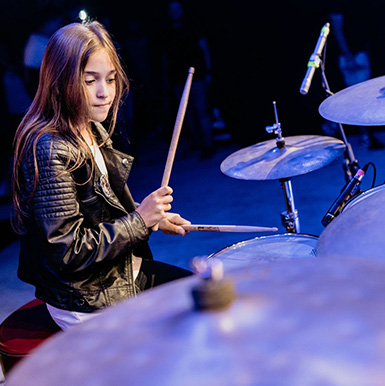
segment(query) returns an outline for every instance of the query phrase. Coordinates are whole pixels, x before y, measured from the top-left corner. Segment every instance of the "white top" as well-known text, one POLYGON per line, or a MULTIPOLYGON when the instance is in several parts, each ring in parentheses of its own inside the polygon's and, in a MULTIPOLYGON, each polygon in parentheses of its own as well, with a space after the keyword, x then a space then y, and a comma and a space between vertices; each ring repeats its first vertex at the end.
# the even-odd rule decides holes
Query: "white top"
POLYGON ((104 159, 100 150, 99 146, 94 141, 92 145, 89 145, 91 152, 98 167, 102 174, 108 177, 108 174, 107 169, 105 164, 104 159))

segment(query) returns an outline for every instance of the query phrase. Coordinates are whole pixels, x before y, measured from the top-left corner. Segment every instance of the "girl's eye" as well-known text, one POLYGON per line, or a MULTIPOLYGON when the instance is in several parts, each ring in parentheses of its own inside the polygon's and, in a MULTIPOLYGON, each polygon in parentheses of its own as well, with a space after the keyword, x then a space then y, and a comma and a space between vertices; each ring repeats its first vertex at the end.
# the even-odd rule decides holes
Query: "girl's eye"
POLYGON ((108 81, 106 82, 110 83, 114 83, 116 79, 114 78, 110 78, 106 80, 108 81))
POLYGON ((90 85, 94 83, 96 81, 94 79, 90 80, 85 79, 87 80, 85 80, 86 85, 90 85))

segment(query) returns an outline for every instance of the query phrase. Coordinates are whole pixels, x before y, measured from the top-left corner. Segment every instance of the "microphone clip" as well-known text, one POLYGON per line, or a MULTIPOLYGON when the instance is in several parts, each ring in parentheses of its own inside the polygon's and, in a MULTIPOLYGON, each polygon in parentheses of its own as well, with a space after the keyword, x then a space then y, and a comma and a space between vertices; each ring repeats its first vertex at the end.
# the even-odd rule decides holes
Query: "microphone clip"
POLYGON ((317 54, 315 54, 313 53, 310 58, 308 62, 307 67, 319 68, 322 61, 320 56, 317 54))
POLYGON ((335 217, 339 215, 341 211, 348 201, 348 200, 352 198, 360 193, 359 185, 360 185, 362 180, 365 175, 368 168, 369 164, 367 164, 361 169, 359 169, 351 180, 345 184, 336 200, 333 203, 321 221, 322 225, 327 226, 335 217))

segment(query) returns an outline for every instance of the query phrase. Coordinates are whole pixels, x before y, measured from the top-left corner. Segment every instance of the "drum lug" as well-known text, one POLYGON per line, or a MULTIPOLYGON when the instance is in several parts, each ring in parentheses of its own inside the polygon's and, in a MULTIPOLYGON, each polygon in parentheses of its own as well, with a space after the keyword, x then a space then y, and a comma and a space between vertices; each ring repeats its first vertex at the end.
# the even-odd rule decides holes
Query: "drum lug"
POLYGON ((300 232, 299 227, 299 221, 298 210, 296 209, 295 208, 294 212, 289 212, 285 211, 281 213, 281 218, 282 224, 285 228, 287 233, 298 233, 300 232))

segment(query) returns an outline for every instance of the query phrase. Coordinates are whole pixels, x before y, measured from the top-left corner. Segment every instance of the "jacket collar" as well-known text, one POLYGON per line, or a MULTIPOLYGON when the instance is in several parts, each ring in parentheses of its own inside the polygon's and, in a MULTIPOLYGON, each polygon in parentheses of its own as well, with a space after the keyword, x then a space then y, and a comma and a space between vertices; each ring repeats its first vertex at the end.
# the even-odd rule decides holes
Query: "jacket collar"
POLYGON ((93 122, 92 124, 92 128, 94 132, 96 135, 97 140, 105 143, 105 146, 111 148, 112 146, 112 141, 109 134, 102 124, 98 122, 93 122))

